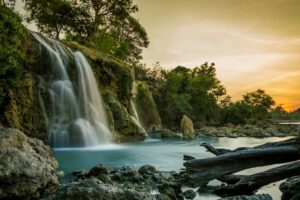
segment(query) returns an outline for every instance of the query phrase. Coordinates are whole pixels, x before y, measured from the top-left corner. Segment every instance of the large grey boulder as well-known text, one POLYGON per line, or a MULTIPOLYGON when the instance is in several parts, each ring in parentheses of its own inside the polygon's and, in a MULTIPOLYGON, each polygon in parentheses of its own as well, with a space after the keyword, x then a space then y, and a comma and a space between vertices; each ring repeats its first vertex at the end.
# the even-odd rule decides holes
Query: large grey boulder
POLYGON ((0 134, 0 199, 38 199, 46 193, 55 191, 58 185, 58 178, 55 170, 58 168, 58 163, 54 157, 51 148, 47 146, 40 140, 27 137, 24 133, 16 129, 1 129, 0 134))
POLYGON ((183 137, 186 138, 191 139, 189 138, 194 138, 195 136, 195 132, 192 120, 188 117, 188 116, 184 115, 183 116, 180 123, 181 130, 183 134, 183 137))

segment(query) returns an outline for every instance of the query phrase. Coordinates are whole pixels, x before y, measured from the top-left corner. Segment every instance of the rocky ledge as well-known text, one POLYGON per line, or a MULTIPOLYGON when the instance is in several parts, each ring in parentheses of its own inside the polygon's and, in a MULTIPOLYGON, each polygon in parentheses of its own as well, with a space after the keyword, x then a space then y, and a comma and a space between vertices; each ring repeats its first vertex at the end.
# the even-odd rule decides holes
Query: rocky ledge
POLYGON ((0 199, 39 199, 45 194, 55 191, 58 186, 58 172, 57 174, 58 163, 54 157, 51 148, 47 146, 40 140, 27 137, 24 133, 16 129, 0 129, 0 199))
POLYGON ((203 127, 197 130, 197 134, 201 136, 218 137, 256 137, 262 138, 263 137, 278 137, 295 136, 300 135, 300 126, 298 125, 288 125, 270 124, 266 124, 264 125, 253 125, 235 126, 213 127, 203 127))

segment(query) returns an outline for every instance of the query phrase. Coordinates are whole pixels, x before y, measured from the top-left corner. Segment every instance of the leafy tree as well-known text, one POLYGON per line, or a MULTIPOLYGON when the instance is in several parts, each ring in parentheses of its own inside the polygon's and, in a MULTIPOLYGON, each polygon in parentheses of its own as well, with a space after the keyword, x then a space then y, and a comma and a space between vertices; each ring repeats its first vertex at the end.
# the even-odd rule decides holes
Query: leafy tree
POLYGON ((234 103, 230 103, 222 109, 221 114, 221 123, 224 124, 230 123, 238 125, 242 124, 246 124, 247 120, 251 119, 253 115, 253 107, 245 102, 243 101, 238 101, 234 103))
POLYGON ((25 9, 30 12, 28 18, 27 16, 27 21, 34 21, 41 32, 46 34, 51 37, 56 37, 54 38, 59 39, 61 33, 68 30, 73 17, 75 13, 73 11, 70 3, 66 1, 62 0, 25 0, 25 9))
POLYGON ((176 127, 180 121, 183 114, 190 116, 194 122, 215 123, 219 121, 221 108, 220 104, 221 100, 225 101, 228 100, 228 96, 225 98, 226 91, 217 78, 216 75, 215 65, 206 63, 193 69, 190 69, 180 66, 170 71, 162 71, 159 65, 156 69, 148 70, 148 79, 152 82, 159 82, 159 89, 154 90, 154 96, 160 110, 162 121, 170 127, 176 127))
POLYGON ((25 37, 25 31, 21 23, 21 19, 14 13, 9 9, 3 6, 0 6, 0 67, 0 109, 4 107, 1 106, 5 99, 9 97, 10 90, 17 87, 21 85, 20 76, 21 78, 21 67, 24 61, 24 53, 22 50, 22 42, 25 37))
POLYGON ((269 112, 270 111, 272 106, 275 105, 275 102, 272 97, 266 94, 263 90, 259 89, 256 90, 256 91, 248 93, 243 96, 243 101, 249 105, 253 107, 254 113, 254 118, 258 119, 262 119, 267 117, 269 112))
POLYGON ((134 63, 141 59, 142 49, 148 47, 149 43, 148 37, 145 30, 138 21, 138 20, 130 15, 138 11, 137 5, 134 5, 132 0, 25 0, 25 7, 29 14, 28 21, 35 21, 40 31, 52 37, 60 38, 59 37, 63 32, 69 40, 75 40, 83 44, 105 52, 127 62, 134 63))

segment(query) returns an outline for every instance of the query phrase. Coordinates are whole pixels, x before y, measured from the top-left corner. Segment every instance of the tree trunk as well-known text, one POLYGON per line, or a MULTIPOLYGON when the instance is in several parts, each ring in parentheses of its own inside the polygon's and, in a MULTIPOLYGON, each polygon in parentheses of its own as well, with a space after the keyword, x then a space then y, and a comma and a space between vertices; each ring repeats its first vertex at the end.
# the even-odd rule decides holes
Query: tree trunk
POLYGON ((299 149, 293 146, 280 146, 278 147, 272 147, 264 149, 255 149, 243 150, 224 154, 217 157, 201 159, 195 159, 184 163, 187 173, 187 184, 191 186, 202 186, 207 184, 211 180, 227 175, 231 174, 250 168, 269 165, 294 161, 300 158, 299 149))
POLYGON ((271 183, 279 181, 293 176, 300 175, 300 161, 296 161, 296 162, 291 163, 274 168, 271 169, 263 172, 248 176, 241 177, 241 178, 238 182, 233 185, 223 186, 215 190, 215 193, 222 196, 229 196, 247 194, 252 194, 258 189, 263 186, 267 185, 271 183))
POLYGON ((299 145, 299 142, 297 138, 290 138, 292 139, 284 140, 284 141, 268 143, 261 145, 256 146, 251 148, 252 147, 243 147, 232 150, 226 149, 216 148, 211 145, 207 143, 203 143, 199 146, 202 146, 206 148, 207 150, 208 151, 217 156, 222 155, 228 153, 243 151, 243 150, 256 149, 269 148, 273 147, 290 146, 295 146, 295 147, 299 145))

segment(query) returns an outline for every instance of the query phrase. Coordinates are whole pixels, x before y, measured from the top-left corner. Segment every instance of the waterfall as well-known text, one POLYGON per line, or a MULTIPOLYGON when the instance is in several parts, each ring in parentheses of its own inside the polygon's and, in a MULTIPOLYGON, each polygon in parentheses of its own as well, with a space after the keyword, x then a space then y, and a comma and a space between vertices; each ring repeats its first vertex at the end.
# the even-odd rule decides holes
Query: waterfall
POLYGON ((51 73, 48 88, 51 99, 51 114, 49 122, 49 144, 54 147, 81 147, 94 146, 111 142, 111 134, 107 123, 106 116, 98 86, 92 70, 87 60, 81 52, 73 52, 68 48, 59 42, 55 40, 43 37, 33 32, 32 34, 34 37, 42 46, 46 50, 51 62, 51 73), (67 68, 70 67, 70 63, 75 63, 76 68, 71 70, 67 68), (71 80, 70 77, 70 71, 77 76, 71 80))
POLYGON ((131 117, 132 119, 136 124, 142 131, 143 133, 147 134, 147 133, 140 120, 139 114, 138 114, 135 103, 134 99, 136 98, 137 94, 137 85, 136 81, 133 81, 133 87, 132 91, 133 95, 133 100, 130 101, 131 107, 133 114, 131 117))

